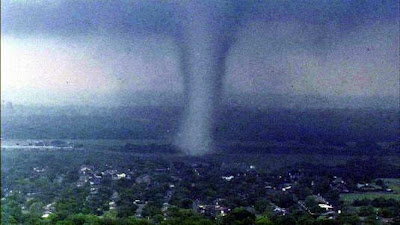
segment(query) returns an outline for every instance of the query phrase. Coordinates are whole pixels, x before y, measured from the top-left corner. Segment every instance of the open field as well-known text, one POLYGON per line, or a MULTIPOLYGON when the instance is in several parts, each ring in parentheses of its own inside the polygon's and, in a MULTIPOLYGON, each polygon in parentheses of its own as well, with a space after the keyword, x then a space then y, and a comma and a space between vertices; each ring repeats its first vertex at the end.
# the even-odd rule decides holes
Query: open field
POLYGON ((357 193, 341 194, 340 196, 341 200, 345 201, 346 202, 352 202, 357 199, 373 199, 381 197, 388 199, 391 199, 400 200, 400 194, 396 193, 395 194, 391 193, 387 193, 371 192, 367 192, 363 193, 357 193))
POLYGON ((376 192, 353 193, 345 194, 341 194, 340 197, 343 200, 347 202, 351 202, 357 199, 373 199, 381 197, 388 199, 393 199, 400 200, 400 178, 381 178, 388 187, 394 191, 394 193, 376 192))
POLYGON ((382 179, 387 186, 394 191, 400 195, 400 178, 384 178, 382 179))

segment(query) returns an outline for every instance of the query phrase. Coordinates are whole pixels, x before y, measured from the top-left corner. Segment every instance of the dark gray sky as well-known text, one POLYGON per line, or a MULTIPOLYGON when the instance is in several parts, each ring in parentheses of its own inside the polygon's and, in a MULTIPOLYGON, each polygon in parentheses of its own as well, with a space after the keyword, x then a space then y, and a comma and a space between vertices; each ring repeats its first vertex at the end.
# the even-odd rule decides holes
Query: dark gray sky
MULTIPOLYGON (((181 93, 183 89, 183 78, 179 65, 179 33, 182 20, 179 1, 52 1, 48 0, 20 1, 4 0, 2 4, 1 68, 2 99, 18 103, 75 104, 125 104, 126 97, 140 93, 181 93)), ((305 1, 261 1, 251 5, 248 1, 234 1, 220 9, 221 17, 230 22, 224 31, 234 34, 234 42, 228 53, 224 86, 225 93, 309 95, 341 97, 352 96, 386 96, 399 97, 399 0, 343 1, 305 1)))

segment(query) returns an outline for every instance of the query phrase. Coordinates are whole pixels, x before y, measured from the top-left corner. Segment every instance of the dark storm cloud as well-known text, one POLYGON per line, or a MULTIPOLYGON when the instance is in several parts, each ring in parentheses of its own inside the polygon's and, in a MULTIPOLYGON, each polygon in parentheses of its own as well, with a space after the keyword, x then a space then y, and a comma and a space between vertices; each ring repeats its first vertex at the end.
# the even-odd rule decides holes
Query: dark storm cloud
MULTIPOLYGON (((111 32, 134 33, 176 33, 179 29, 180 10, 179 6, 183 1, 76 1, 72 0, 60 1, 24 1, 4 0, 2 4, 2 32, 6 34, 29 34, 42 33, 57 34, 66 36, 86 34, 92 30, 104 29, 111 32)), ((237 23, 253 19, 257 17, 266 20, 282 20, 293 19, 308 24, 319 25, 328 30, 322 29, 322 33, 329 33, 329 26, 339 27, 341 32, 345 32, 355 27, 367 22, 398 19, 399 2, 395 0, 377 0, 363 1, 359 0, 347 1, 311 0, 306 1, 234 1, 224 4, 225 8, 221 12, 221 17, 225 17, 233 23, 237 23)), ((214 1, 199 1, 205 5, 214 1)), ((227 32, 231 29, 232 25, 228 25, 227 32)))
MULTIPOLYGON (((249 90, 262 93, 283 92, 294 94, 326 94, 333 95, 337 93, 371 95, 380 94, 393 96, 398 88, 399 32, 399 2, 395 0, 343 1, 320 0, 296 1, 217 1, 206 0, 198 2, 198 7, 208 8, 214 19, 208 21, 209 26, 217 28, 214 35, 219 35, 219 63, 222 75, 226 72, 225 79, 218 79, 215 85, 224 87, 230 91, 244 91, 249 90), (365 82, 364 86, 354 82, 365 82), (351 90, 357 87, 364 90, 351 90)), ((190 1, 163 1, 159 0, 143 1, 84 1, 74 0, 56 1, 44 0, 26 1, 4 0, 2 4, 2 37, 9 37, 32 43, 38 49, 45 45, 42 39, 53 39, 71 46, 83 46, 70 54, 82 54, 77 50, 82 49, 106 68, 99 68, 107 76, 128 81, 133 74, 142 80, 163 75, 163 79, 178 83, 182 81, 170 75, 176 72, 186 74, 183 27, 188 19, 184 15, 184 5, 190 1)), ((158 89, 157 79, 151 78, 146 84, 132 82, 123 82, 124 87, 131 84, 137 89, 138 83, 142 89, 158 89)))
POLYGON ((2 31, 6 34, 11 34, 30 35, 46 33, 50 35, 61 35, 66 36, 83 35, 98 30, 106 30, 119 33, 158 33, 173 32, 175 28, 174 20, 173 18, 175 14, 171 4, 164 3, 161 1, 77 1, 72 0, 60 1, 14 1, 2 1, 2 31))
MULTIPOLYGON (((256 93, 268 96, 273 93, 286 94, 308 94, 330 96, 351 96, 392 95, 399 84, 395 79, 398 73, 398 47, 399 3, 395 1, 330 1, 326 0, 302 1, 214 1, 210 0, 176 1, 46 1, 2 1, 2 36, 21 41, 35 42, 30 59, 46 45, 41 43, 41 37, 57 40, 72 47, 76 42, 87 49, 76 49, 68 54, 70 61, 59 58, 66 53, 58 52, 54 73, 58 71, 58 81, 76 77, 75 89, 79 81, 85 93, 92 76, 105 78, 97 86, 112 87, 113 81, 117 81, 123 92, 133 92, 143 88, 156 92, 173 85, 178 86, 176 81, 164 86, 179 71, 183 76, 185 103, 186 109, 176 143, 184 152, 194 155, 203 154, 213 149, 213 133, 224 81, 228 91, 256 93), (80 53, 85 57, 70 65, 80 53), (68 65, 65 70, 58 69, 59 65, 68 65)), ((16 66, 11 66, 7 69, 18 76, 18 57, 24 50, 10 49, 16 66)), ((34 72, 47 71, 46 61, 51 57, 44 53, 41 65, 33 65, 34 72)), ((54 82, 56 77, 50 73, 48 81, 54 82)), ((25 79, 34 73, 25 72, 25 79)), ((13 79, 9 79, 9 87, 13 85, 13 79)), ((104 89, 111 92, 118 88, 104 89)), ((23 77, 14 83, 23 81, 23 77)))

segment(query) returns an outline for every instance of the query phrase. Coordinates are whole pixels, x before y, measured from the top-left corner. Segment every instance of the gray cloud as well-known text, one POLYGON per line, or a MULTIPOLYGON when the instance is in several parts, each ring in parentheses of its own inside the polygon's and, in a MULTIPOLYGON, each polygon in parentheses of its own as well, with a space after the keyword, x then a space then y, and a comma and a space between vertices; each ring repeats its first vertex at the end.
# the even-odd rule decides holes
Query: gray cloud
MULTIPOLYGON (((62 86, 64 79, 70 87, 80 87, 82 93, 86 93, 85 87, 92 83, 96 83, 92 91, 101 87, 111 96, 122 99, 125 92, 132 93, 145 90, 153 92, 183 92, 186 109, 176 143, 184 152, 195 156, 214 150, 213 138, 214 124, 223 86, 227 95, 231 92, 263 95, 280 94, 328 96, 392 96, 397 94, 398 84, 399 36, 399 4, 396 0, 368 1, 330 1, 326 0, 312 1, 260 1, 253 3, 246 1, 151 1, 77 1, 67 0, 59 2, 47 1, 24 2, 9 0, 2 2, 2 40, 6 36, 12 40, 18 38, 22 42, 44 36, 50 39, 63 40, 72 46, 76 43, 84 49, 76 49, 66 56, 60 51, 54 63, 65 68, 61 70, 53 64, 54 77, 48 76, 46 82, 39 78, 39 83, 62 86), (102 82, 92 82, 93 75, 101 77, 102 82), (70 86, 68 80, 73 77, 75 84, 70 86), (68 59, 75 64, 69 66, 68 59), (181 74, 181 79, 177 78, 177 74, 181 74)), ((37 41, 31 56, 37 54, 44 59, 31 67, 33 72, 50 74, 45 68, 51 67, 45 53, 41 52, 41 42, 37 41)), ((20 54, 16 50, 12 56, 16 62, 20 54)), ((38 85, 46 90, 46 84, 38 85)), ((96 97, 101 97, 103 93, 97 93, 96 97)))
MULTIPOLYGON (((262 94, 273 93, 331 95, 397 95, 399 62, 398 47, 399 4, 397 0, 379 1, 330 1, 326 0, 320 1, 259 1, 250 3, 246 1, 221 1, 229 4, 221 4, 215 22, 230 41, 226 42, 233 46, 227 52, 225 87, 226 92, 254 92, 262 94), (218 21, 226 21, 218 25, 218 21)), ((2 4, 2 37, 16 38, 22 43, 37 39, 35 44, 38 49, 47 44, 40 41, 44 37, 76 47, 73 53, 79 55, 88 55, 94 60, 97 67, 113 80, 119 80, 119 90, 112 96, 123 96, 127 93, 137 91, 182 92, 183 88, 182 67, 180 67, 180 46, 184 40, 180 39, 183 17, 180 1, 49 1, 45 0, 33 1, 24 1, 4 0, 2 4)), ((201 1, 206 5, 216 1, 201 1)), ((82 77, 92 77, 83 73, 82 77)))

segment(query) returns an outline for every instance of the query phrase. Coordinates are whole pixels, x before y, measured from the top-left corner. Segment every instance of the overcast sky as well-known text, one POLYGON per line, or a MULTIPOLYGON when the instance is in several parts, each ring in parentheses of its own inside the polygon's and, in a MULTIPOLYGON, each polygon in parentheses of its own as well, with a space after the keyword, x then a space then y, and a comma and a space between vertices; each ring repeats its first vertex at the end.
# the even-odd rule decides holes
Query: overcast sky
MULTIPOLYGON (((181 20, 179 1, 52 1, 48 0, 22 1, 2 0, 1 75, 2 99, 24 104, 121 104, 122 96, 129 96, 138 93, 183 93, 183 77, 179 65, 179 51, 176 38, 181 20)), ((225 93, 309 95, 342 97, 351 96, 399 96, 399 0, 343 1, 264 1, 251 5, 246 1, 235 1, 226 8, 221 10, 221 16, 227 16, 232 22, 227 29, 234 34, 235 40, 228 53, 224 86, 225 93)))

